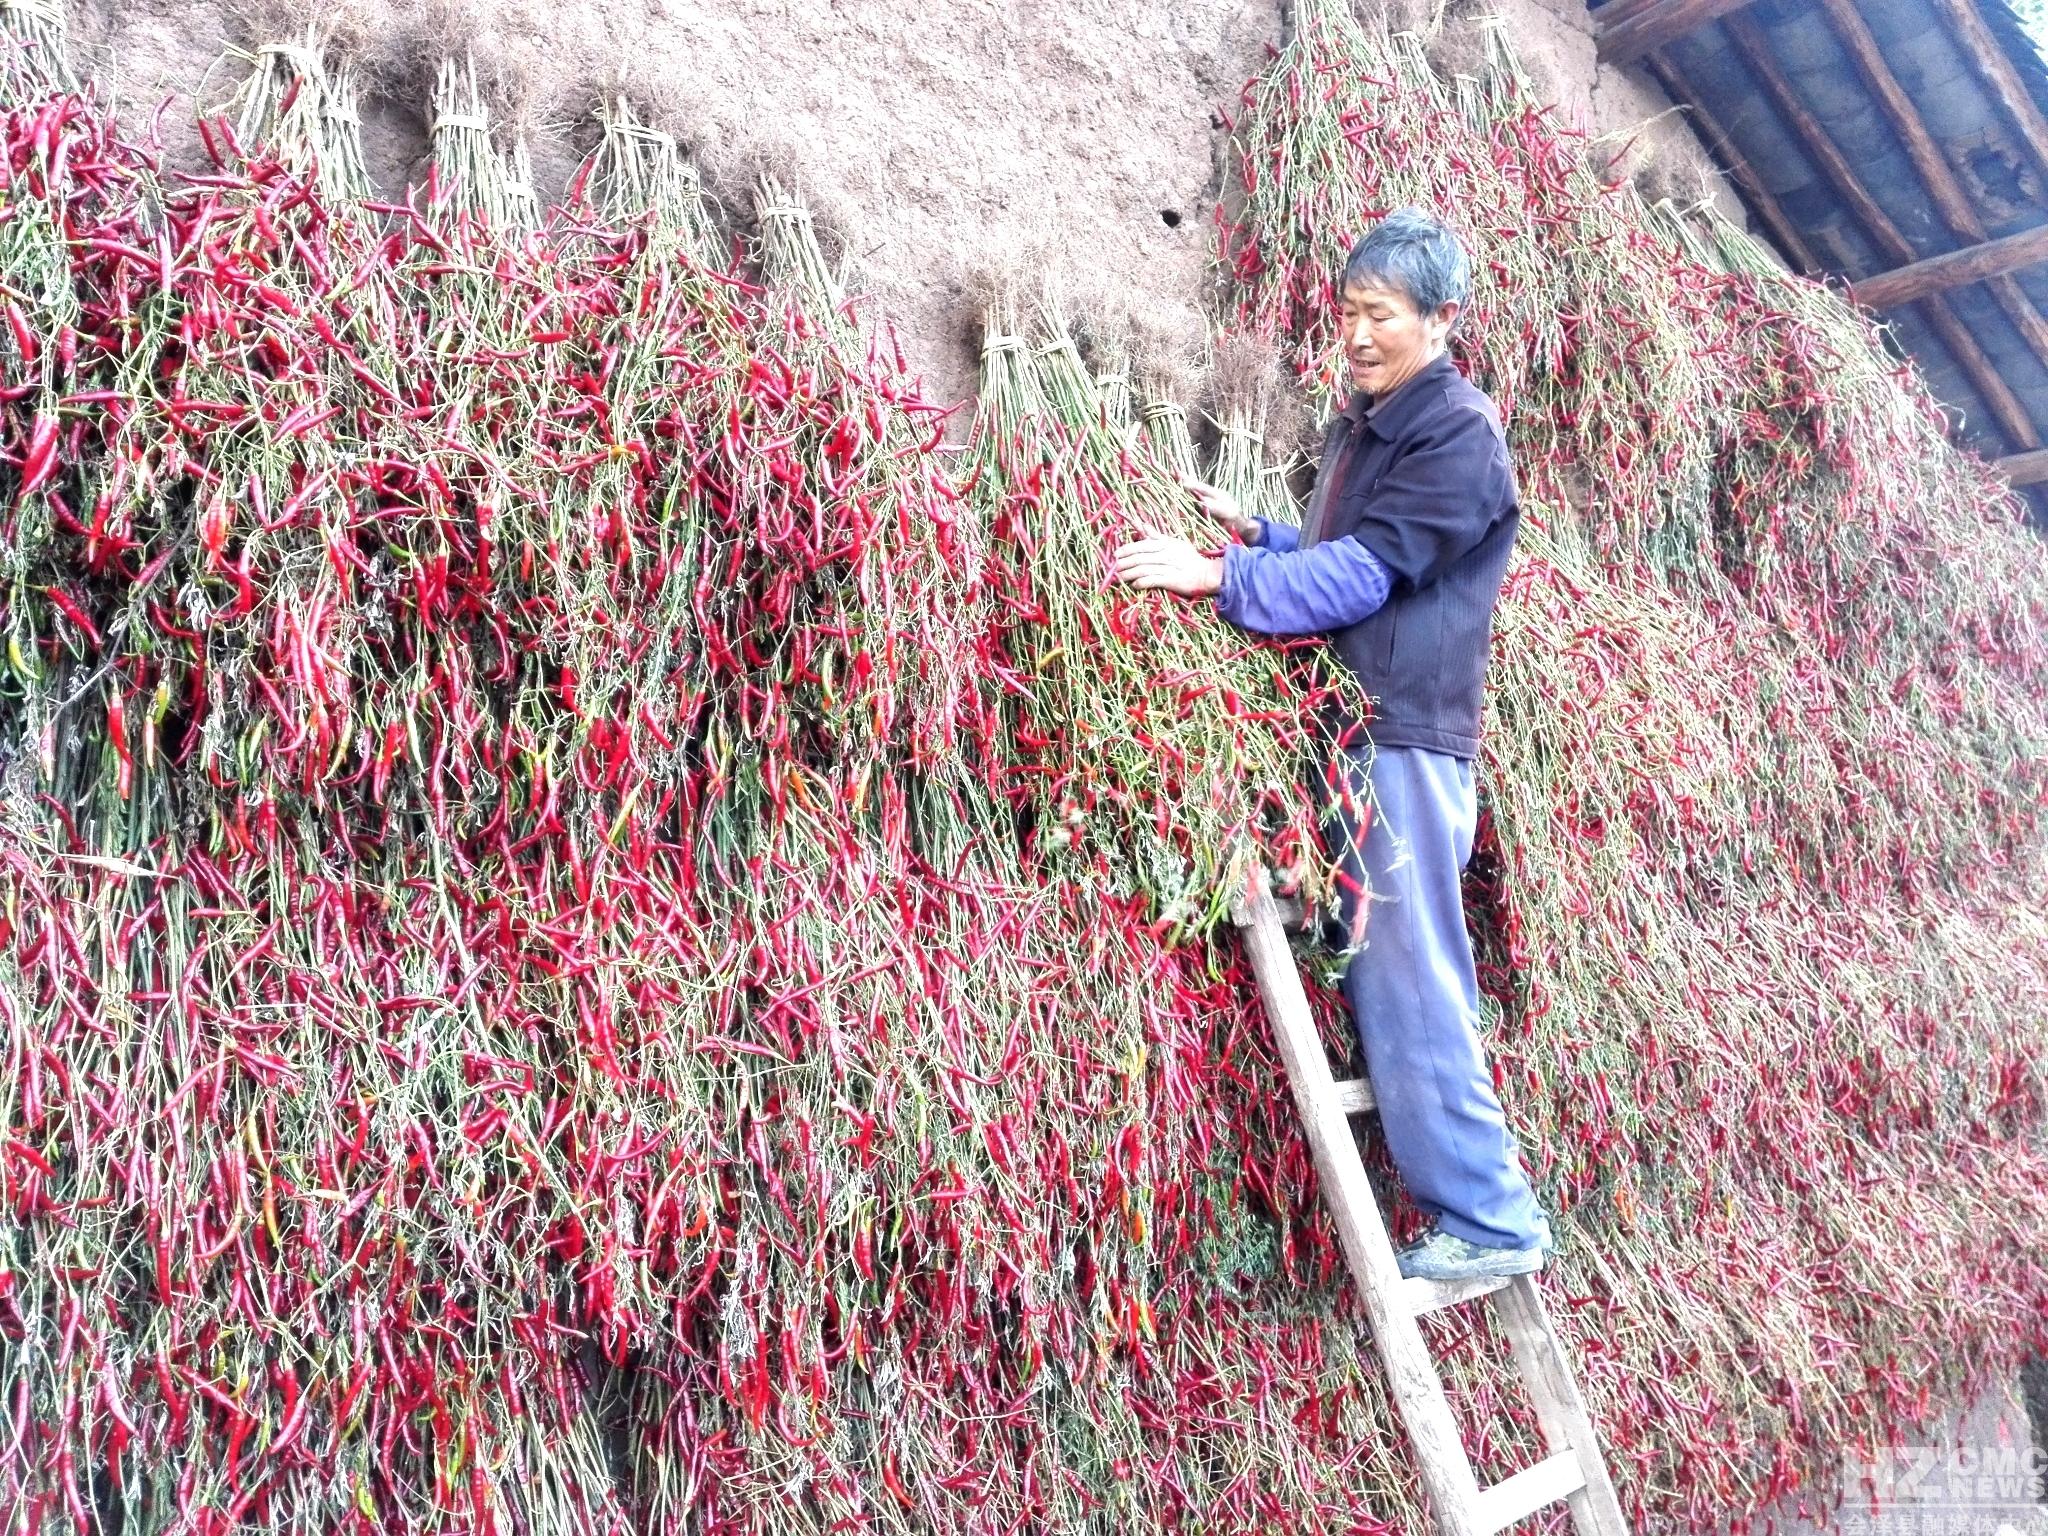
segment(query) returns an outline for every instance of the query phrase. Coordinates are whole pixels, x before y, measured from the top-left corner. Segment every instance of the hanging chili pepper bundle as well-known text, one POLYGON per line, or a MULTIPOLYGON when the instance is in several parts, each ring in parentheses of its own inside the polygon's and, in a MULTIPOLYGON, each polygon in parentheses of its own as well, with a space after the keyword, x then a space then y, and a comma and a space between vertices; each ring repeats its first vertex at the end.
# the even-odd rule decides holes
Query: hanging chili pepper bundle
POLYGON ((1151 893, 1168 924, 1206 931, 1218 921, 1250 861, 1263 849, 1319 890, 1326 877, 1318 827, 1303 785, 1343 697, 1341 682, 1306 659, 1305 647, 1255 641, 1177 599, 1118 591, 1108 557, 1118 542, 1150 530, 1212 540, 1170 460, 1193 460, 1184 431, 1165 457, 1127 441, 1110 420, 1063 317, 1047 307, 1036 347, 1018 332, 1013 308, 992 308, 983 349, 983 388, 971 456, 995 534, 1014 554, 1003 588, 1010 667, 998 674, 1028 757, 1006 791, 1031 809, 1041 850, 1067 850, 1067 861, 1117 895, 1151 893))

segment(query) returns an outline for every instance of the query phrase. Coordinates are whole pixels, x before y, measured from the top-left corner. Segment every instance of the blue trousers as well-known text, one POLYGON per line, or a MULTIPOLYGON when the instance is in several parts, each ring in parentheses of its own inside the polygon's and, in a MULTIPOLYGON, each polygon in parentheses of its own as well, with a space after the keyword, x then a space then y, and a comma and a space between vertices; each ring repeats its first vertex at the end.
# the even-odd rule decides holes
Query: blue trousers
POLYGON ((1343 877, 1338 910, 1348 934, 1356 934, 1362 904, 1365 938, 1344 972, 1343 989, 1356 1021, 1390 1154, 1411 1198, 1445 1230, 1478 1245, 1521 1248, 1549 1241, 1549 1230, 1503 1116, 1481 1045, 1477 981, 1461 895, 1461 873, 1470 857, 1477 818, 1472 763, 1424 749, 1388 747, 1371 756, 1372 810, 1361 816, 1367 752, 1333 754, 1331 783, 1349 787, 1349 795, 1323 790, 1335 823, 1325 832, 1343 877))

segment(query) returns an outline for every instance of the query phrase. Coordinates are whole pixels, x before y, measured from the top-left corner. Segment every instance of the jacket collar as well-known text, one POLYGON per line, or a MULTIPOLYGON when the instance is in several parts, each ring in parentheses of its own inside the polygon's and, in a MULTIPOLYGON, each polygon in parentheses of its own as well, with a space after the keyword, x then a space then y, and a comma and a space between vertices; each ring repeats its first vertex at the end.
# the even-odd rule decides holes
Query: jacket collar
POLYGON ((1376 435, 1389 440, 1400 436, 1440 394, 1440 386, 1459 373, 1448 350, 1382 400, 1378 400, 1362 391, 1353 391, 1342 408, 1354 431, 1362 424, 1369 424, 1376 435))

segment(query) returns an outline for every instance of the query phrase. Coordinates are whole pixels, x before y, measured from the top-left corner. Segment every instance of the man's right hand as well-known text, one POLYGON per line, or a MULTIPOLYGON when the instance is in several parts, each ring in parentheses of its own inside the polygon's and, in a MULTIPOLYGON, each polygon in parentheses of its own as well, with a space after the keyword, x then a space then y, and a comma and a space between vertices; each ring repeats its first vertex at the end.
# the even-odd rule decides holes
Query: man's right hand
POLYGON ((1260 538, 1262 529, 1258 519, 1243 514, 1234 498, 1218 488, 1188 477, 1182 477, 1180 483, 1192 494, 1201 510, 1240 543, 1250 543, 1260 538))

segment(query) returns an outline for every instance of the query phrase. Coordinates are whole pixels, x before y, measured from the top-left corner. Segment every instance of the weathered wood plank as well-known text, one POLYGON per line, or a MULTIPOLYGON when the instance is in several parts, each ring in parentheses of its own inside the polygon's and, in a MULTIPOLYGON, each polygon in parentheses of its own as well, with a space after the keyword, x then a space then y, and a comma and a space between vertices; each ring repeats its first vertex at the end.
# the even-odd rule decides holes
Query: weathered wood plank
POLYGON ((1999 471, 2013 486, 2025 486, 2048 482, 2048 450, 2036 450, 1995 460, 1992 467, 1999 471))
POLYGON ((1633 63, 1713 20, 1739 10, 1752 0, 1650 0, 1612 18, 1597 35, 1596 46, 1600 63, 1611 65, 1633 63))
POLYGON ((1349 1116, 1370 1112, 1378 1106, 1369 1080, 1361 1078, 1338 1081, 1336 1085, 1339 1104, 1349 1116))
POLYGON ((1509 1282, 1505 1277, 1491 1277, 1459 1281, 1444 1281, 1419 1277, 1408 1277, 1403 1280, 1402 1287, 1412 1315, 1418 1318, 1454 1305, 1488 1295, 1503 1288, 1509 1282))
POLYGON ((1568 1452, 1553 1455, 1518 1472, 1480 1494, 1480 1528, 1487 1533, 1500 1532, 1529 1515, 1583 1488, 1585 1480, 1574 1455, 1568 1452))
POLYGON ((1920 260, 1852 283, 1852 293, 1858 301, 1874 308, 1885 308, 1912 301, 1962 285, 2048 261, 2048 223, 2030 230, 1961 248, 1956 251, 1920 260))
POLYGON ((1682 104, 1693 120, 1696 131, 1718 165, 1734 181, 1746 204, 1755 212, 1773 242, 1799 271, 1812 275, 1825 270, 1792 221, 1754 173, 1680 67, 1666 55, 1657 54, 1644 60, 1646 69, 1673 100, 1682 104))

